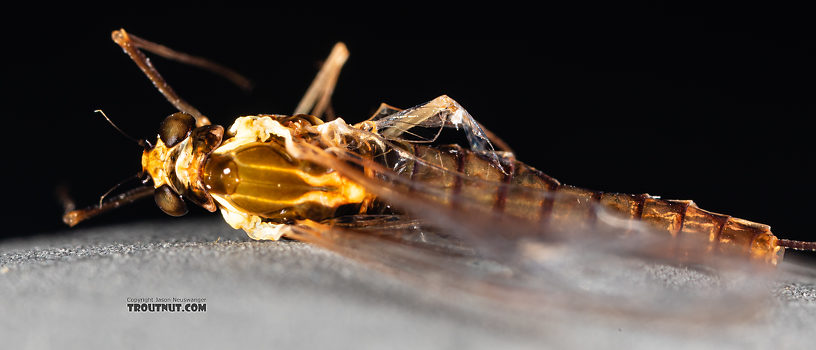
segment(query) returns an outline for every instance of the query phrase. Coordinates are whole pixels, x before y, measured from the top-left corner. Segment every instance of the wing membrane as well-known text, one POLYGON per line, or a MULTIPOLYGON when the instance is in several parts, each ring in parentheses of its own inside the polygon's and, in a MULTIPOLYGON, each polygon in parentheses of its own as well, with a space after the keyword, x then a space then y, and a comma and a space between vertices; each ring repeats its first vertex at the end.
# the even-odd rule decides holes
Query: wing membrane
MULTIPOLYGON (((341 120, 325 124, 320 144, 297 141, 291 145, 296 156, 335 170, 398 209, 402 215, 340 218, 326 223, 298 226, 294 238, 312 242, 346 255, 371 263, 397 275, 421 282, 433 281, 441 286, 481 297, 498 305, 533 313, 549 313, 552 309, 579 310, 609 314, 689 320, 740 319, 756 311, 766 296, 761 273, 733 256, 709 254, 707 246, 696 246, 657 232, 643 224, 606 211, 577 192, 558 191, 522 184, 511 185, 501 180, 473 176, 412 152, 411 143, 398 137, 412 128, 398 125, 410 114, 404 111, 377 118, 382 135, 350 127, 341 120), (493 202, 484 200, 485 194, 501 191, 521 193, 532 203, 548 202, 559 209, 546 215, 524 215, 495 209, 493 202), (467 186, 474 191, 452 190, 451 183, 467 186), (415 181, 418 167, 424 172, 423 181, 415 181), (678 274, 684 275, 683 284, 671 279, 678 274)), ((462 128, 479 142, 470 148, 503 172, 513 168, 513 158, 489 148, 489 141, 472 128, 462 128)), ((406 125, 458 125, 448 117, 414 118, 406 125)))
POLYGON ((555 317, 566 312, 639 320, 659 321, 690 325, 701 322, 729 324, 754 317, 764 303, 759 286, 746 280, 724 279, 718 275, 655 263, 634 255, 621 255, 619 251, 588 249, 571 242, 544 242, 528 239, 517 241, 512 255, 489 257, 456 239, 446 235, 420 225, 414 227, 415 219, 405 218, 411 224, 407 235, 405 225, 395 230, 394 223, 382 226, 321 224, 297 227, 293 238, 312 243, 360 261, 377 270, 413 284, 433 296, 450 301, 450 295, 456 295, 454 303, 466 298, 465 306, 474 306, 511 315, 516 319, 555 317), (666 273, 683 273, 689 280, 682 286, 662 279, 666 273))

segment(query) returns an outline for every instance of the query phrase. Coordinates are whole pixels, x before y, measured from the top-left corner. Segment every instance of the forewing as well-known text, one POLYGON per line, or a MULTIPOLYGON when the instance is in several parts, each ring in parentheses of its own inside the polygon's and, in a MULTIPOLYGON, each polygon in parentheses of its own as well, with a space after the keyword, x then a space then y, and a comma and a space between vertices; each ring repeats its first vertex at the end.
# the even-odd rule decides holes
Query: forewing
POLYGON ((356 143, 375 142, 386 145, 387 152, 396 152, 399 161, 383 164, 342 146, 322 147, 305 143, 296 143, 298 156, 335 170, 405 213, 407 217, 393 222, 381 221, 373 223, 359 218, 304 228, 297 238, 315 242, 335 251, 382 266, 421 282, 432 276, 436 283, 493 301, 498 305, 534 313, 546 313, 555 308, 654 318, 660 316, 680 320, 739 318, 754 312, 764 296, 760 278, 748 278, 754 271, 748 271, 728 257, 715 258, 701 247, 678 247, 678 243, 642 224, 607 212, 594 203, 584 203, 545 216, 525 217, 496 210, 483 199, 485 195, 504 191, 525 193, 533 202, 580 203, 587 199, 569 194, 475 178, 419 158, 376 135, 355 129, 337 130, 356 143), (421 164, 428 173, 425 179, 436 178, 440 181, 412 181, 398 166, 407 162, 421 164), (451 181, 479 189, 475 191, 456 191, 442 184, 451 181), (671 255, 676 249, 684 251, 685 261, 671 255), (681 283, 671 278, 683 274, 681 283), (690 268, 699 264, 705 268, 690 268))

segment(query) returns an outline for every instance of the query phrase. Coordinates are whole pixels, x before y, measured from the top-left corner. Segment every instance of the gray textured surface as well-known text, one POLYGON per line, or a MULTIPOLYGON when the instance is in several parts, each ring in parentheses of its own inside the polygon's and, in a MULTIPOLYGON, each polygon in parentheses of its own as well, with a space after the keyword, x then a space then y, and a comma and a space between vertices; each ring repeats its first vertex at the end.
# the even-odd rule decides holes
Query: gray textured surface
MULTIPOLYGON (((707 324, 696 327, 658 326, 646 320, 625 320, 561 313, 539 319, 512 320, 513 316, 482 309, 457 296, 431 295, 414 285, 395 280, 354 261, 300 242, 253 242, 215 217, 206 219, 184 219, 75 230, 65 234, 43 236, 0 242, 0 337, 5 345, 15 348, 170 348, 191 344, 214 348, 233 348, 255 346, 286 348, 431 348, 435 349, 576 347, 691 348, 810 348, 816 323, 816 279, 812 273, 781 272, 762 318, 739 324, 707 324), (125 299, 129 297, 206 297, 207 313, 128 313, 125 299)), ((658 270, 667 280, 682 284, 687 277, 682 270, 658 270)))

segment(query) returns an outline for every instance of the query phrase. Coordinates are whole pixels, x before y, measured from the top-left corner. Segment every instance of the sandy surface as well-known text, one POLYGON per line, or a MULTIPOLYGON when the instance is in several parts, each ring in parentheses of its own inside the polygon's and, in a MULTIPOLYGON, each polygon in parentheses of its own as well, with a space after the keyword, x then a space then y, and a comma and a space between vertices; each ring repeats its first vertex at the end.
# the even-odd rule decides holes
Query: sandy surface
MULTIPOLYGON (((811 348, 816 321, 816 275, 800 268, 783 267, 769 292, 760 317, 742 322, 707 322, 695 327, 659 326, 647 319, 628 320, 564 313, 549 318, 512 320, 513 316, 481 308, 461 297, 432 295, 416 285, 391 278, 364 265, 307 244, 292 241, 253 242, 215 217, 203 219, 194 218, 72 230, 68 233, 0 241, 0 339, 8 348, 172 348, 189 345, 219 348, 258 346, 281 348, 403 348, 407 349, 586 348, 760 348, 811 348), (147 297, 206 298, 206 312, 128 312, 127 299, 147 297)), ((657 269, 666 280, 684 284, 689 277, 682 269, 657 269)))

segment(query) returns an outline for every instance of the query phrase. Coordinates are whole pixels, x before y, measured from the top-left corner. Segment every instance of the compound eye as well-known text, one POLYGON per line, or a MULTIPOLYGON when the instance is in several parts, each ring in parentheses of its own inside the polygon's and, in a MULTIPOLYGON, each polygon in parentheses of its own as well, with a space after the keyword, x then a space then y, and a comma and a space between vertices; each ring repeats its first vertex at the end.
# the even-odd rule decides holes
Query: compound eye
POLYGON ((168 215, 177 217, 185 215, 188 212, 186 204, 182 198, 165 183, 154 191, 154 199, 159 208, 168 215))
POLYGON ((182 112, 176 112, 164 119, 160 126, 159 135, 167 147, 171 147, 177 144, 186 138, 195 125, 195 118, 189 114, 182 112))

